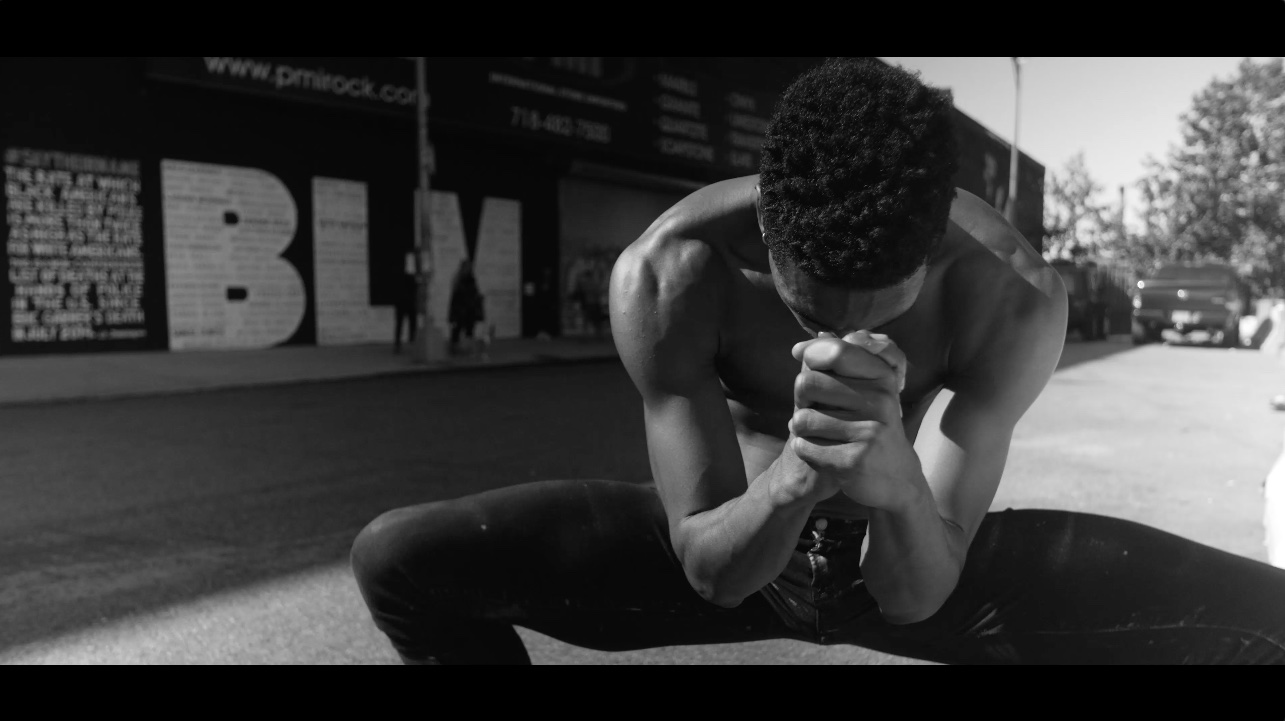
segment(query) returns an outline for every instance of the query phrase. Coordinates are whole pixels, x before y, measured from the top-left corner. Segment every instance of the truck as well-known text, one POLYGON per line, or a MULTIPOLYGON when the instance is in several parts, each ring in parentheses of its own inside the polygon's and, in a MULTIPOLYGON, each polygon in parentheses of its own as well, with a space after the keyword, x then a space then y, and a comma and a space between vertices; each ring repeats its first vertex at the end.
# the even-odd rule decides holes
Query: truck
POLYGON ((1078 331, 1080 338, 1086 341, 1106 339, 1112 328, 1112 294, 1113 288, 1107 273, 1096 261, 1088 259, 1053 259, 1050 264, 1060 275, 1066 290, 1068 299, 1067 332, 1078 331))
POLYGON ((1240 319, 1250 310, 1252 297, 1248 286, 1233 266, 1214 262, 1186 262, 1163 264, 1148 277, 1138 281, 1132 303, 1132 342, 1137 345, 1158 341, 1171 334, 1186 340, 1202 340, 1226 347, 1240 346, 1240 319))

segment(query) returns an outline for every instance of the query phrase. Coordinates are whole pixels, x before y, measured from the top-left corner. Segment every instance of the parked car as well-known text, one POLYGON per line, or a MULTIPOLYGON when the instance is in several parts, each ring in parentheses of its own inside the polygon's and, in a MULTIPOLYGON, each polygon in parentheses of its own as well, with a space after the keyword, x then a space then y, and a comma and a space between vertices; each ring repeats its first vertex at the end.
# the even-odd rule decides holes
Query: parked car
POLYGON ((1162 266, 1148 278, 1138 281, 1133 301, 1132 338, 1134 345, 1160 340, 1167 329, 1186 337, 1199 333, 1205 334, 1213 343, 1229 347, 1240 346, 1240 318, 1251 311, 1251 294, 1248 286, 1232 266, 1216 263, 1176 263, 1162 266))
POLYGON ((1057 259, 1049 262, 1061 275, 1068 297, 1067 331, 1078 330, 1082 339, 1087 340, 1105 339, 1109 331, 1109 310, 1105 295, 1106 288, 1096 263, 1057 259))

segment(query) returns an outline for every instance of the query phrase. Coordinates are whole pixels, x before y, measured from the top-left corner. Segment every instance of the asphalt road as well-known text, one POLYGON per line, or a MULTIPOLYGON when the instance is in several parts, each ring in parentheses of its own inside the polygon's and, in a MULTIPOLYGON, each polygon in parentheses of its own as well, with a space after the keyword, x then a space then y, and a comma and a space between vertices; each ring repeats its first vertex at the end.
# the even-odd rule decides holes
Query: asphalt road
MULTIPOLYGON (((347 552, 357 531, 383 510, 542 478, 607 478, 640 483, 650 482, 638 397, 617 362, 432 374, 111 401, 0 408, 0 581, 0 663, 396 663, 396 657, 368 618, 347 566, 347 552)), ((1257 352, 1204 348, 1068 342, 1061 368, 1016 432, 1006 474, 993 508, 1043 507, 1092 512, 1135 520, 1255 559, 1264 561, 1261 482, 1280 450, 1285 414, 1270 410, 1267 398, 1285 390, 1285 366, 1257 352)), ((824 647, 788 641, 656 649, 614 654, 586 651, 523 629, 534 662, 544 664, 921 663, 853 647, 824 647)))

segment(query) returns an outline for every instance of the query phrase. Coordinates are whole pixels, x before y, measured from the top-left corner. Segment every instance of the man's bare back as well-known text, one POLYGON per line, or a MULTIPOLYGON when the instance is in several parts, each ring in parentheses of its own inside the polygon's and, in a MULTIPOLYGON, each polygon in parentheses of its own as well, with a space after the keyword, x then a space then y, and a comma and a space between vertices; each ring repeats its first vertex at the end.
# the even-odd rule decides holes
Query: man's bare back
MULTIPOLYGON (((695 192, 669 210, 622 255, 618 263, 649 263, 678 283, 699 283, 706 287, 699 295, 719 309, 715 322, 698 330, 716 341, 712 358, 736 432, 747 479, 754 479, 776 460, 789 436, 787 424, 794 410, 793 385, 800 365, 788 352, 794 344, 814 338, 784 305, 771 276, 767 250, 755 220, 756 175, 722 181, 695 192)), ((906 384, 900 396, 905 432, 913 443, 926 412, 942 388, 950 388, 953 376, 965 376, 979 346, 1019 327, 1007 322, 1018 309, 1049 305, 1060 282, 1058 274, 982 200, 959 189, 943 242, 930 259, 923 287, 911 308, 890 322, 869 330, 889 336, 909 359, 906 384)), ((816 505, 816 513, 843 518, 866 518, 866 509, 840 493, 816 505)))

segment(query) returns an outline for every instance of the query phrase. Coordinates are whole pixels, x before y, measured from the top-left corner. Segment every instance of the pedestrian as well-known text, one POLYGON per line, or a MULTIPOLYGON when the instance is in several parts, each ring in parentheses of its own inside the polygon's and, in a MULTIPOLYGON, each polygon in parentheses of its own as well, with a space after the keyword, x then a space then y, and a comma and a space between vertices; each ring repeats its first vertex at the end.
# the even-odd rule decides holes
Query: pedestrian
POLYGON ((1285 443, 1281 452, 1262 483, 1262 491, 1264 502, 1263 524, 1264 528, 1264 544, 1267 550, 1268 562, 1277 568, 1285 568, 1285 443))
POLYGON ((461 263, 453 280, 448 313, 451 328, 450 341, 450 353, 457 354, 464 352, 471 353, 475 343, 475 327, 485 319, 484 300, 473 272, 471 260, 466 257, 461 263), (467 348, 462 348, 461 343, 466 338, 467 348))
MULTIPOLYGON (((956 160, 951 97, 901 69, 862 59, 834 59, 800 77, 782 94, 767 128, 759 174, 713 183, 682 200, 619 256, 611 280, 611 327, 623 365, 641 395, 654 487, 612 480, 541 480, 386 512, 367 526, 353 543, 352 568, 374 620, 406 663, 529 663, 515 625, 599 651, 788 638, 819 644, 847 644, 940 663, 1285 663, 1285 571, 1130 521, 1056 509, 991 510, 1016 425, 1044 388, 1058 364, 1066 334, 1067 296, 1059 275, 988 202, 953 186, 956 160), (929 420, 928 408, 943 388, 952 392, 941 416, 929 420)), ((567 452, 594 438, 567 438, 567 452)))
POLYGON ((419 284, 416 275, 412 272, 404 272, 399 275, 395 293, 394 304, 395 308, 394 353, 401 353, 403 328, 405 326, 407 342, 411 344, 415 341, 419 315, 418 300, 419 284))
POLYGON ((604 271, 599 258, 594 258, 592 262, 585 266, 577 275, 571 298, 580 307, 586 333, 595 338, 601 337, 605 331, 608 320, 607 291, 609 272, 604 271))
MULTIPOLYGON (((1268 317, 1264 324, 1268 326, 1269 331, 1263 339, 1259 348, 1261 352, 1269 354, 1280 360, 1285 354, 1285 301, 1276 301, 1269 310, 1268 317)), ((1274 410, 1285 411, 1285 394, 1276 394, 1269 399, 1269 404, 1274 410)))
POLYGON ((534 314, 536 338, 541 341, 549 341, 557 333, 558 319, 558 290, 552 267, 546 267, 541 269, 539 282, 532 283, 532 300, 534 307, 534 314))

